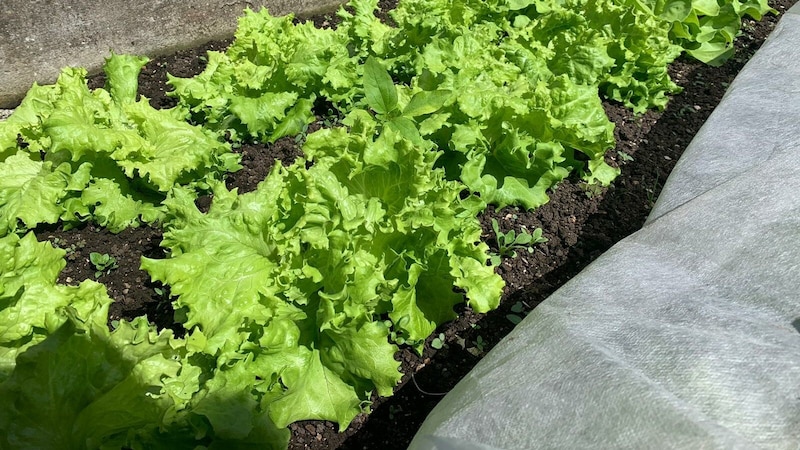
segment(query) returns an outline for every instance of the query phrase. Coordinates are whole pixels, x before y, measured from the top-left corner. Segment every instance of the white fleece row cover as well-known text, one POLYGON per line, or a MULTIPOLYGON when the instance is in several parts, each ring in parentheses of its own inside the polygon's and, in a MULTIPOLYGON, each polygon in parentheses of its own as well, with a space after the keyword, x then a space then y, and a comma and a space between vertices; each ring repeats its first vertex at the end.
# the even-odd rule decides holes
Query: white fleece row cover
POLYGON ((720 104, 681 158, 643 229, 621 241, 535 309, 454 388, 431 413, 410 445, 412 450, 531 449, 800 449, 800 6, 796 6, 783 17, 772 35, 737 77, 720 104))

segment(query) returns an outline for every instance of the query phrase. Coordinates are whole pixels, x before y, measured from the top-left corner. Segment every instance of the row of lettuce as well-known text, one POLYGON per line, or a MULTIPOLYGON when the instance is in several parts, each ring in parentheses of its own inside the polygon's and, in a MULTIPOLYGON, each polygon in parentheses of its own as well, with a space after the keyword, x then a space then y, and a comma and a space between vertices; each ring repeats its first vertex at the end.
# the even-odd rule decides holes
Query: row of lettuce
POLYGON ((34 86, 14 114, 0 124, 0 442, 4 448, 286 448, 289 423, 307 419, 335 420, 342 429, 368 407, 372 393, 389 396, 400 379, 397 341, 419 349, 436 327, 454 317, 453 306, 465 301, 478 313, 496 308, 504 284, 489 264, 476 216, 489 204, 534 208, 547 202, 547 190, 574 172, 590 183, 610 184, 618 172, 603 161, 613 144, 613 127, 602 109, 601 96, 626 104, 636 112, 663 106, 677 89, 666 68, 682 51, 713 65, 729 57, 743 15, 759 18, 770 9, 764 1, 690 0, 401 0, 388 25, 374 16, 378 0, 352 0, 335 30, 248 10, 241 19, 235 41, 225 52, 209 52, 207 69, 195 78, 170 78, 179 106, 158 111, 137 95, 137 77, 147 59, 113 54, 106 64, 107 87, 90 91, 82 69, 65 69, 55 85, 34 86), (56 283, 65 252, 27 232, 41 224, 59 223, 68 229, 90 220, 115 232, 144 223, 163 226, 168 259, 142 259, 142 268, 170 288, 186 336, 157 331, 144 317, 107 329, 109 298, 103 286, 89 279, 74 287, 56 283), (274 140, 303 133, 315 119, 314 106, 327 105, 342 119, 334 126, 304 136, 303 158, 287 168, 278 164, 254 192, 239 194, 224 187, 225 174, 241 168, 230 142, 274 140), (214 200, 208 213, 199 212, 194 199, 210 192, 214 200))

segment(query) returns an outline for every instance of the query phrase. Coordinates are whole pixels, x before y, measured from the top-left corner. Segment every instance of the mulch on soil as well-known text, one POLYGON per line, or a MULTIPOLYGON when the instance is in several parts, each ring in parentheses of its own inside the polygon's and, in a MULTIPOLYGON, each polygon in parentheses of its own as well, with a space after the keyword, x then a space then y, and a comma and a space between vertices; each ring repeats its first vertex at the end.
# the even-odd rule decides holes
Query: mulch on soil
MULTIPOLYGON (((607 249, 642 226, 677 159, 721 99, 729 84, 773 29, 780 17, 769 15, 759 22, 745 20, 734 58, 716 69, 682 57, 671 66, 670 75, 685 90, 673 99, 663 112, 650 112, 636 117, 622 106, 606 102, 607 113, 616 126, 617 147, 606 157, 609 163, 622 168, 622 175, 606 190, 589 189, 575 178, 564 181, 551 194, 551 202, 532 212, 510 207, 499 209, 491 207, 479 217, 484 230, 483 237, 495 253, 498 249, 490 223, 495 218, 503 231, 541 229, 548 242, 536 245, 534 253, 521 252, 517 258, 506 258, 497 269, 507 284, 499 310, 481 316, 461 307, 459 319, 436 330, 445 336, 445 344, 439 351, 428 345, 421 357, 407 348, 399 353, 405 375, 393 398, 374 399, 372 415, 359 415, 345 432, 339 433, 334 423, 315 421, 293 423, 291 449, 405 449, 424 419, 437 403, 481 358, 511 330, 517 321, 607 249)), ((183 328, 174 322, 168 290, 149 281, 149 274, 139 269, 140 257, 165 258, 165 252, 160 248, 161 230, 150 227, 126 230, 115 235, 90 223, 81 228, 65 231, 59 227, 41 227, 35 230, 39 240, 48 239, 67 251, 67 265, 58 282, 72 285, 95 277, 95 268, 88 259, 91 252, 106 253, 116 258, 119 267, 96 278, 106 285, 113 300, 109 321, 146 315, 153 324, 183 334, 183 328)), ((200 47, 150 61, 139 76, 140 92, 156 107, 167 108, 175 105, 175 100, 167 96, 166 73, 188 78, 202 71, 207 50, 223 50, 231 41, 214 41, 200 47)), ((249 144, 238 147, 244 168, 227 179, 228 188, 238 188, 240 193, 252 191, 278 159, 286 166, 303 154, 293 138, 285 138, 271 145, 249 144)), ((334 14, 310 18, 317 26, 332 27, 339 21, 334 14)), ((796 0, 773 0, 769 4, 783 14, 796 0)), ((380 2, 382 18, 397 2, 384 0, 380 2)), ((90 78, 90 87, 101 87, 105 80, 101 74, 90 78)), ((199 207, 208 207, 208 197, 198 200, 199 207)))

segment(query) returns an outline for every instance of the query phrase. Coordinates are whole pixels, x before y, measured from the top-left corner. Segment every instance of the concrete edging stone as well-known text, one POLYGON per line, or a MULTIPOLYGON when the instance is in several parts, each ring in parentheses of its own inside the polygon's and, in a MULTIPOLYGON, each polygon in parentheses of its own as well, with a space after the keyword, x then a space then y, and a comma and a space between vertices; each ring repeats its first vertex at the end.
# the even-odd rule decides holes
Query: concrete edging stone
POLYGON ((213 40, 232 36, 236 28, 237 19, 247 7, 256 10, 266 7, 274 15, 293 13, 299 16, 309 16, 335 10, 344 0, 143 0, 105 0, 100 2, 83 0, 51 0, 47 1, 5 0, 0 11, 0 121, 9 114, 6 109, 16 106, 34 82, 41 84, 53 84, 62 68, 70 66, 86 67, 91 73, 98 72, 111 52, 157 56, 188 48, 213 40))

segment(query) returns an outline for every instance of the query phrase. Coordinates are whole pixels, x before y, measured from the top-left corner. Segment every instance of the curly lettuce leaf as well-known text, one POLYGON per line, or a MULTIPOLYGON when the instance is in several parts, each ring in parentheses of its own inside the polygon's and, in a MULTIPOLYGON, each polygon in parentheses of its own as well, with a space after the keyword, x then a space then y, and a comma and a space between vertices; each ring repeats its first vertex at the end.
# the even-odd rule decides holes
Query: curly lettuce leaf
POLYGON ((674 42, 682 46, 690 56, 712 66, 719 66, 732 57, 735 51, 733 42, 740 30, 742 24, 741 19, 748 15, 758 21, 765 14, 778 12, 771 8, 766 0, 734 0, 723 2, 708 0, 685 0, 655 1, 652 0, 645 2, 655 15, 671 24, 670 36, 674 42))
POLYGON ((117 323, 113 332, 107 328, 109 299, 104 286, 88 279, 75 287, 56 284, 58 273, 64 266, 64 251, 36 239, 32 232, 21 238, 14 234, 0 238, 0 447, 15 448, 193 448, 198 445, 250 445, 271 449, 285 448, 289 438, 289 430, 277 428, 252 395, 256 383, 252 375, 241 368, 217 367, 213 361, 193 354, 202 338, 200 333, 189 334, 186 339, 173 339, 170 332, 157 333, 144 317, 117 323))
POLYGON ((224 53, 209 51, 207 68, 195 78, 180 78, 169 75, 169 84, 175 88, 170 94, 179 98, 179 108, 184 110, 195 120, 209 128, 228 132, 233 140, 253 140, 273 142, 282 137, 298 134, 315 119, 312 109, 314 100, 321 95, 335 102, 352 101, 356 80, 356 65, 347 48, 347 37, 341 32, 317 29, 310 23, 294 24, 292 15, 273 18, 265 8, 256 13, 248 9, 240 19, 234 42, 224 53))
MULTIPOLYGON (((155 336, 154 331, 147 331, 147 321, 124 326, 111 333, 103 326, 80 321, 67 312, 63 324, 43 341, 20 355, 13 373, 0 387, 0 441, 10 448, 77 449, 110 446, 125 447, 137 440, 136 436, 157 433, 161 416, 171 402, 158 392, 162 387, 162 377, 176 376, 181 364, 170 357, 174 353, 167 335, 155 336)), ((191 442, 193 437, 189 434, 184 440, 191 442)))
POLYGON ((54 285, 59 274, 66 264, 63 258, 65 254, 64 250, 53 248, 49 242, 38 242, 32 232, 21 238, 15 234, 10 235, 0 238, 0 287, 0 294, 5 296, 14 295, 22 288, 34 285, 54 285))
POLYGON ((62 164, 54 167, 53 162, 45 162, 32 160, 26 152, 19 152, 0 162, 0 235, 17 230, 21 221, 22 229, 32 228, 41 223, 56 223, 63 212, 59 204, 63 197, 67 194, 66 189, 70 179, 71 171, 69 164, 62 164))
POLYGON ((65 265, 63 250, 53 248, 48 242, 38 242, 32 232, 23 237, 13 234, 0 238, 0 332, 0 381, 6 378, 15 366, 15 359, 19 353, 43 340, 66 320, 60 311, 64 308, 69 308, 81 321, 105 324, 108 307, 111 303, 104 286, 90 280, 85 281, 77 286, 56 285, 56 278, 65 265))
POLYGON ((478 312, 497 307, 503 282, 487 264, 486 245, 481 244, 474 203, 460 201, 460 185, 442 179, 440 171, 433 168, 437 154, 416 146, 388 127, 375 136, 378 124, 364 111, 349 118, 350 134, 343 127, 309 134, 304 151, 315 162, 309 169, 301 162, 287 168, 277 166, 256 191, 239 196, 219 185, 209 212, 202 215, 189 196, 177 189, 168 203, 172 212, 164 242, 171 256, 163 260, 143 259, 142 266, 154 279, 170 285, 177 307, 185 312, 185 326, 204 336, 197 344, 198 350, 225 360, 252 360, 253 377, 280 380, 281 390, 270 390, 269 415, 279 427, 300 419, 334 420, 345 428, 372 391, 389 396, 400 377, 389 332, 418 348, 436 326, 454 317, 453 306, 466 298, 478 312), (460 269, 468 260, 474 262, 467 271, 460 269), (391 329, 382 324, 385 317, 393 322, 391 329), (467 294, 454 292, 455 287, 462 288, 467 294))
POLYGON ((137 75, 148 59, 140 57, 113 55, 107 60, 105 68, 108 77, 107 88, 89 91, 84 69, 65 69, 54 86, 33 88, 19 109, 6 121, 0 122, 0 167, 4 180, 0 186, 0 234, 33 228, 40 223, 54 223, 61 219, 67 224, 92 219, 116 232, 128 227, 158 221, 163 215, 162 201, 173 186, 182 185, 204 189, 209 181, 222 179, 223 173, 238 170, 238 156, 232 153, 229 145, 220 142, 214 133, 186 123, 180 110, 154 110, 144 98, 136 100, 137 75))

